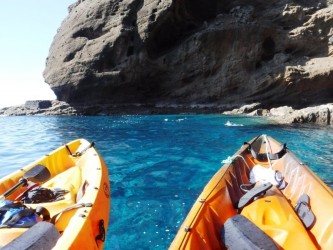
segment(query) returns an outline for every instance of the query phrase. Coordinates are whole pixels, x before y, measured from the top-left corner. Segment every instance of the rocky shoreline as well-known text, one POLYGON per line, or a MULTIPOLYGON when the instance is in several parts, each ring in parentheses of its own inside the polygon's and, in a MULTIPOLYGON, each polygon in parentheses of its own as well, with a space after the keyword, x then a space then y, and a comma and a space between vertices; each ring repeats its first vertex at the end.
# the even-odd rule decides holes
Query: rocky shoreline
POLYGON ((273 122, 280 124, 285 124, 308 123, 322 125, 333 125, 333 103, 324 104, 322 105, 309 107, 298 109, 294 109, 289 106, 284 106, 270 109, 266 108, 262 108, 260 103, 255 103, 250 105, 245 105, 240 108, 229 111, 224 112, 224 114, 234 115, 237 114, 245 114, 251 116, 259 116, 266 117, 273 122))
POLYGON ((232 106, 208 104, 164 104, 131 104, 133 103, 125 104, 76 104, 72 105, 62 101, 54 100, 37 100, 35 101, 28 101, 23 105, 8 107, 0 109, 0 116, 32 116, 36 115, 43 116, 92 116, 115 115, 143 115, 166 114, 179 114, 183 113, 190 114, 220 114, 227 110, 232 106))
POLYGON ((91 105, 78 104, 74 106, 62 101, 54 100, 37 100, 33 101, 28 101, 23 105, 8 107, 0 109, 0 116, 81 116, 104 115, 139 115, 168 114, 215 114, 238 115, 242 115, 266 117, 273 122, 279 124, 284 124, 307 123, 322 125, 333 125, 333 103, 326 104, 299 109, 294 109, 289 106, 285 106, 274 108, 265 108, 259 103, 255 103, 241 106, 236 108, 228 105, 217 105, 211 104, 207 105, 201 104, 186 105, 172 104, 101 104, 91 105))
POLYGON ((25 104, 21 105, 2 108, 0 110, 0 116, 20 116, 47 115, 66 115, 64 116, 78 115, 78 114, 77 110, 69 105, 68 103, 60 101, 54 100, 36 100, 32 101, 26 101, 25 104))

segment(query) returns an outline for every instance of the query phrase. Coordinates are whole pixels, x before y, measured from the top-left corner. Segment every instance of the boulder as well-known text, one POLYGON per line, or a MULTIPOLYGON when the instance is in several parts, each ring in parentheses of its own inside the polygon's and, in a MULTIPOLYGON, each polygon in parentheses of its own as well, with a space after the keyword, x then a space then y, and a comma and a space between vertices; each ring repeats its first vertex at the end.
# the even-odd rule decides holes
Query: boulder
POLYGON ((46 109, 51 107, 52 106, 52 102, 49 100, 28 100, 30 101, 26 101, 24 105, 26 107, 24 108, 31 109, 46 109))
POLYGON ((295 110, 291 107, 287 106, 282 106, 284 107, 273 108, 269 110, 269 112, 271 116, 284 116, 292 114, 294 111, 295 110))
POLYGON ((329 104, 325 105, 322 105, 318 107, 310 107, 299 110, 298 110, 291 116, 293 119, 292 123, 314 123, 324 125, 332 125, 333 123, 332 114, 333 116, 333 104, 329 104))

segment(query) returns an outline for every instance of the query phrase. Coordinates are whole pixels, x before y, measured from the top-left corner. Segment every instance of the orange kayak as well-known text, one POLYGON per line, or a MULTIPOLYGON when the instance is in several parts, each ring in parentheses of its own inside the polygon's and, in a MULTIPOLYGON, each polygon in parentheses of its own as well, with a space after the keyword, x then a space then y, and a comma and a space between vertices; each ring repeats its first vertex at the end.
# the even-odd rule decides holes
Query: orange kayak
POLYGON ((244 144, 233 156, 225 160, 224 164, 208 183, 196 201, 180 228, 169 249, 319 249, 326 250, 333 249, 333 191, 284 145, 265 135, 261 135, 244 144))
POLYGON ((8 205, 0 207, 5 212, 0 215, 0 248, 5 249, 39 249, 102 249, 109 221, 110 207, 110 185, 107 168, 102 158, 94 148, 94 144, 82 139, 78 139, 58 148, 49 154, 21 169, 5 177, 0 180, 0 203, 8 205), (20 214, 20 219, 15 224, 5 218, 8 212, 20 214), (32 218, 37 220, 30 226, 26 224, 32 218), (11 208, 15 205, 14 210, 11 208), (29 212, 29 216, 25 215, 29 212))

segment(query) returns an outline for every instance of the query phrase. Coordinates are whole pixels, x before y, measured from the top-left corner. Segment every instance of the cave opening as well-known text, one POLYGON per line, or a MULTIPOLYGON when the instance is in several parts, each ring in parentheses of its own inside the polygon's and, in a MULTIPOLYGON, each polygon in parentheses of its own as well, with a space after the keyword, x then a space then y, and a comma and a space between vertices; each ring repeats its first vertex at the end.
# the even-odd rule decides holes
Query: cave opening
POLYGON ((275 51, 275 44, 274 40, 270 37, 268 37, 263 41, 262 48, 263 50, 262 57, 261 57, 263 61, 267 61, 273 59, 275 51))

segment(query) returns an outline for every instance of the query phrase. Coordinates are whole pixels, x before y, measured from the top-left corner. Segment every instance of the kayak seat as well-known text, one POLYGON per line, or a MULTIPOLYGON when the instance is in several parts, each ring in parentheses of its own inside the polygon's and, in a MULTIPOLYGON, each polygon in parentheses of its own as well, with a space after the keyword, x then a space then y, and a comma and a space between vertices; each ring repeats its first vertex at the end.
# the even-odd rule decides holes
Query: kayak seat
MULTIPOLYGON (((70 191, 64 195, 64 199, 60 200, 36 204, 29 204, 30 207, 42 206, 46 208, 50 213, 51 217, 76 203, 76 196, 79 191, 82 184, 82 177, 81 170, 78 166, 73 166, 62 172, 43 184, 42 187, 53 189, 55 188, 59 188, 70 191)), ((60 231, 64 230, 68 224, 71 217, 75 211, 70 211, 60 217, 60 219, 56 221, 55 226, 60 231)))
POLYGON ((36 224, 22 234, 18 237, 0 249, 4 250, 27 249, 52 249, 56 244, 59 238, 60 238, 60 234, 53 224, 43 221, 36 224))
POLYGON ((273 239, 279 246, 283 246, 283 249, 317 249, 314 242, 294 210, 289 201, 277 187, 273 185, 266 193, 264 197, 258 199, 250 203, 243 208, 240 214, 248 219, 252 222, 273 239))
POLYGON ((237 214, 227 220, 222 228, 221 237, 223 244, 229 249, 255 250, 263 249, 267 249, 274 250, 278 248, 274 241, 265 233, 251 221, 245 217, 239 214, 237 214))
POLYGON ((82 179, 81 176, 81 171, 79 167, 75 166, 73 166, 62 172, 51 179, 42 185, 43 187, 50 188, 58 188, 70 191, 65 195, 65 200, 71 203, 75 203, 76 201, 76 196, 81 186, 82 179))

